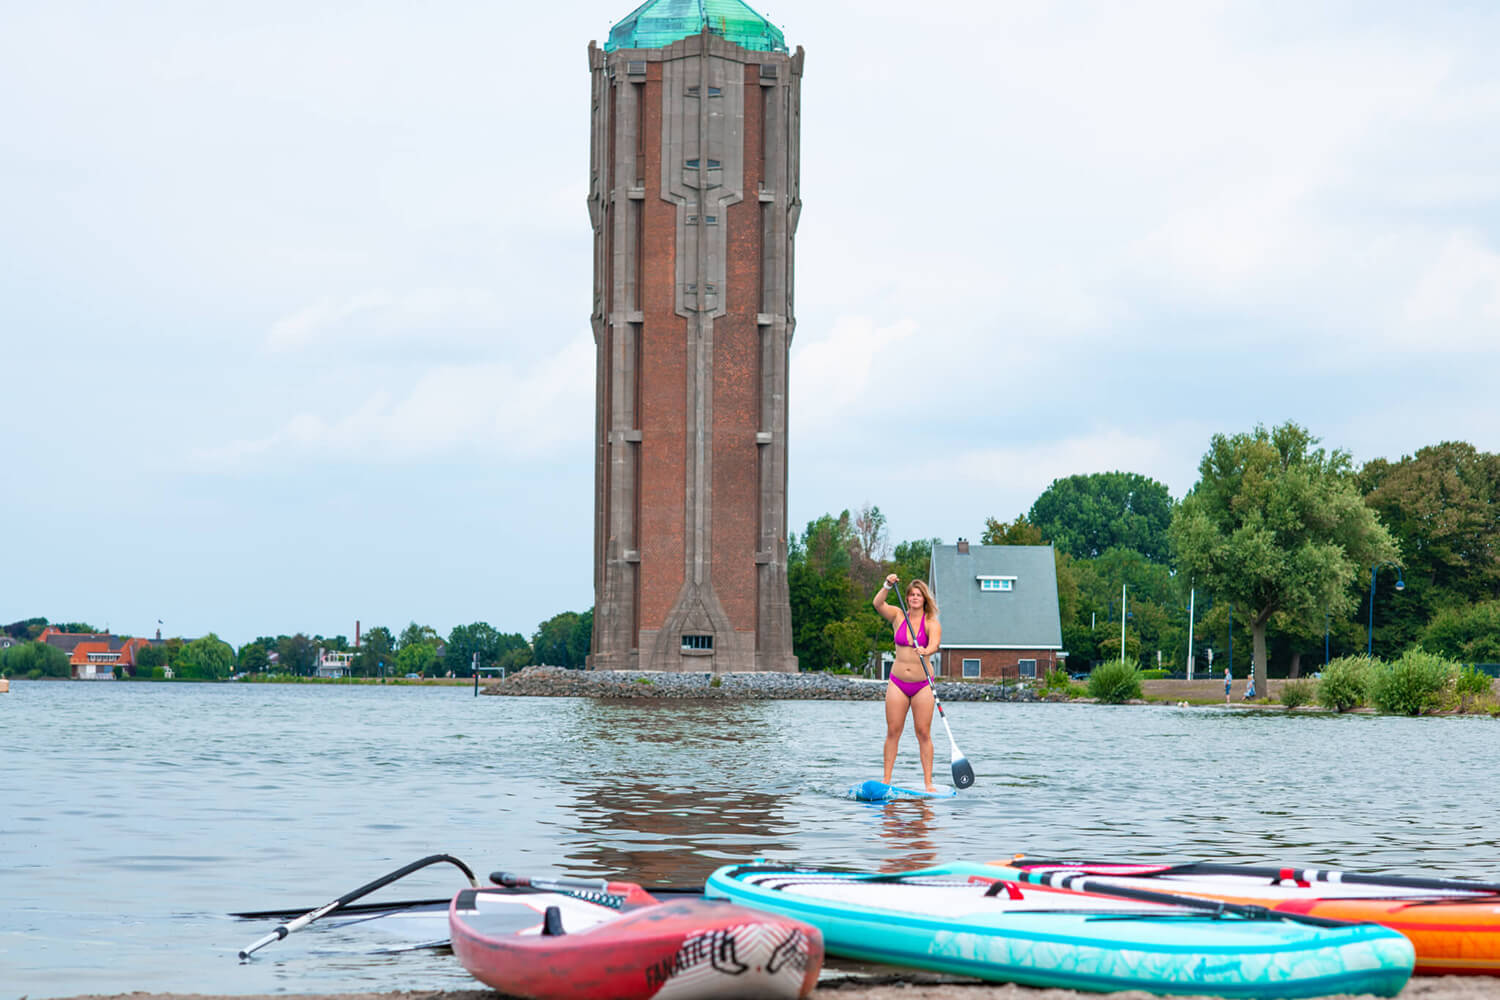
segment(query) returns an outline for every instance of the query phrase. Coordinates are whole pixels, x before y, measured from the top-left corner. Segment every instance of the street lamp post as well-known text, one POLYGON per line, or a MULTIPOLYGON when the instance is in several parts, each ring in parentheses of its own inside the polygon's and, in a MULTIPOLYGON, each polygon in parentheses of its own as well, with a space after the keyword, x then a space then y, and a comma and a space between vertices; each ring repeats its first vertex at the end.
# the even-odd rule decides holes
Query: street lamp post
POLYGON ((1122 582, 1121 613, 1121 663, 1125 663, 1126 621, 1126 591, 1127 585, 1122 582))
POLYGON ((1367 643, 1367 656, 1373 656, 1373 620, 1376 589, 1376 578, 1378 569, 1387 566, 1396 567, 1398 574, 1398 579, 1394 587, 1398 592, 1404 590, 1404 579, 1399 564, 1391 561, 1377 563, 1372 566, 1369 608, 1367 643))

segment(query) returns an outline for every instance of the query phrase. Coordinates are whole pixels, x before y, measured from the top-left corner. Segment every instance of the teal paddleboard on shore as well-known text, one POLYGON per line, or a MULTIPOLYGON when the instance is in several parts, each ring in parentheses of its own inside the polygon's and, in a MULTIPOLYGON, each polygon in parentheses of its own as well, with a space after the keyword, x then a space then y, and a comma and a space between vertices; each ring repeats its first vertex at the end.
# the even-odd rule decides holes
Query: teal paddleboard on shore
POLYGON ((868 780, 849 788, 848 797, 861 801, 878 802, 910 798, 942 798, 955 796, 957 792, 953 787, 941 788, 934 792, 900 787, 873 780, 868 780))
POLYGON ((1030 986, 1106 992, 1129 990, 1236 998, 1312 997, 1333 994, 1397 995, 1411 976, 1415 955, 1409 939, 1381 925, 1336 922, 1192 900, 1156 903, 999 880, 985 865, 958 863, 895 874, 855 873, 760 864, 724 866, 709 876, 704 894, 803 920, 821 929, 827 955, 1030 986))

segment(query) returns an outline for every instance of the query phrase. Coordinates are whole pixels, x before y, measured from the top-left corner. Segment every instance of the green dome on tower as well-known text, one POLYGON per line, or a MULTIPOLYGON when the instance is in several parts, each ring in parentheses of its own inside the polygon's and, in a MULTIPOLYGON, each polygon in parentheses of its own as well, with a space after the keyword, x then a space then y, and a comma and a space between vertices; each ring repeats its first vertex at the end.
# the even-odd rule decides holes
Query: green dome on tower
POLYGON ((706 30, 748 50, 785 53, 787 48, 783 33, 741 0, 648 0, 612 27, 604 47, 606 52, 622 49, 661 48, 706 30))

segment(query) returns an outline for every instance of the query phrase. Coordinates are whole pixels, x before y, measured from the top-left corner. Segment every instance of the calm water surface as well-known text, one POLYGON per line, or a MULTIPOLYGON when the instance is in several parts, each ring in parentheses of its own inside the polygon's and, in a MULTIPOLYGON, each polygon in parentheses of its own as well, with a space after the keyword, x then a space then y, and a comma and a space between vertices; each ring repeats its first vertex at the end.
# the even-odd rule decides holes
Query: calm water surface
MULTIPOLYGON (((955 704, 949 718, 978 780, 955 800, 869 806, 841 798, 848 785, 879 774, 882 722, 880 702, 628 703, 575 699, 477 698, 466 688, 17 682, 0 699, 0 1000, 137 990, 230 993, 459 988, 473 984, 447 952, 375 955, 357 933, 309 928, 239 964, 236 953, 272 926, 228 918, 229 910, 316 906, 419 856, 447 851, 485 875, 492 869, 623 877, 648 884, 697 883, 721 863, 758 858, 892 870, 939 861, 1033 855, 1300 862, 1361 868, 1416 868, 1500 879, 1500 724, 1491 719, 1298 716, 1209 708, 955 704)), ((457 873, 449 868, 402 881, 385 898, 449 895, 457 873)), ((914 741, 906 737, 896 780, 918 782, 914 741)), ((948 751, 939 725, 938 771, 946 777, 948 751)))

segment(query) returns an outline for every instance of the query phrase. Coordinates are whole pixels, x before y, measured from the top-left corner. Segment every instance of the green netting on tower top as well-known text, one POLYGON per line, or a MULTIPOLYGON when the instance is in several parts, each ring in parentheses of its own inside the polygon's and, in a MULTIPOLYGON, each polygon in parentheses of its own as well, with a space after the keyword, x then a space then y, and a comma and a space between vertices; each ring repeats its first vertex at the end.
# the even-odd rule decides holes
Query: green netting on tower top
POLYGON ((659 48, 706 30, 751 51, 787 52, 784 34, 741 0, 649 0, 612 27, 604 47, 606 52, 620 49, 659 48))

